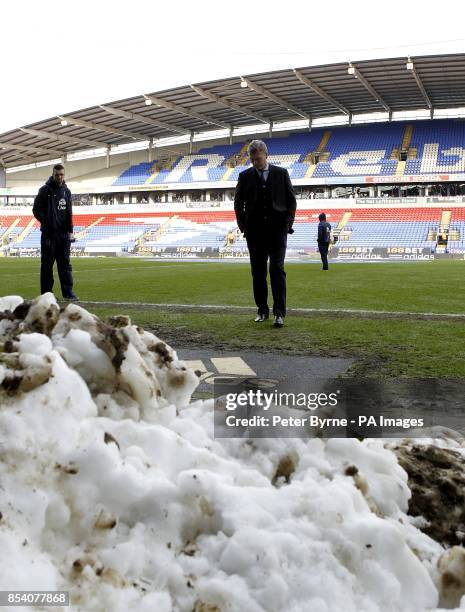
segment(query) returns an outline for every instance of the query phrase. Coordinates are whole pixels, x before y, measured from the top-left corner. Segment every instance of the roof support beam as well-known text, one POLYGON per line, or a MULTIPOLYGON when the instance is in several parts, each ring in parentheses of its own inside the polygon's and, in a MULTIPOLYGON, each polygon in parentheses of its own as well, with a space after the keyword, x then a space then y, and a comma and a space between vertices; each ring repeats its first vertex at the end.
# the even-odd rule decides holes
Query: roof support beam
POLYGON ((5 161, 5 168, 9 168, 17 166, 19 166, 27 164, 33 164, 43 160, 38 160, 37 158, 33 158, 27 155, 21 155, 20 159, 17 160, 11 159, 12 155, 8 155, 9 159, 5 161))
POLYGON ((85 139, 66 135, 62 135, 55 132, 49 132, 45 130, 40 130, 28 128, 18 128, 23 132, 35 136, 42 138, 49 138, 49 139, 64 143, 68 142, 74 144, 81 144, 85 146, 91 146, 95 148, 99 148, 108 146, 108 143, 104 142, 85 139))
POLYGON ((65 121, 69 124, 71 124, 86 128, 120 136, 123 136, 135 140, 146 140, 149 138, 145 135, 114 128, 101 123, 97 123, 75 118, 68 116, 57 116, 61 121, 65 121))
POLYGON ((354 77, 358 79, 362 84, 365 88, 382 107, 389 113, 391 109, 387 103, 383 99, 374 88, 360 72, 357 67, 352 64, 349 66, 353 69, 353 73, 354 77))
POLYGON ((423 97, 430 111, 434 111, 432 102, 431 101, 425 89, 421 80, 420 76, 419 76, 414 63, 410 60, 412 64, 412 66, 411 71, 423 97))
POLYGON ((100 108, 106 112, 116 116, 122 117, 127 119, 155 127, 160 127, 179 134, 185 135, 189 135, 189 130, 184 129, 179 127, 146 117, 140 114, 126 111, 106 105, 100 105, 100 108))
POLYGON ((195 118, 210 125, 215 125, 227 129, 231 128, 230 124, 225 123, 212 118, 208 116, 191 110, 179 105, 155 96, 147 95, 144 94, 144 98, 151 101, 153 104, 184 115, 195 118))
POLYGON ((270 120, 260 114, 255 112, 248 108, 229 101, 225 98, 217 95, 198 86, 190 84, 190 87, 197 93, 201 96, 214 102, 219 104, 262 122, 266 124, 270 124, 270 120))
POLYGON ((257 93, 271 100, 280 106, 285 108, 289 111, 292 112, 305 119, 310 119, 309 115, 300 109, 292 105, 282 98, 273 94, 263 87, 259 85, 254 83, 245 77, 241 77, 241 81, 246 83, 248 87, 257 93))
POLYGON ((339 110, 344 114, 349 115, 350 111, 343 105, 336 100, 315 83, 302 74, 299 70, 293 69, 294 72, 298 80, 316 93, 322 98, 328 102, 339 110))
POLYGON ((14 144, 6 142, 0 142, 0 149, 12 150, 21 151, 28 153, 35 153, 43 155, 50 155, 56 158, 63 156, 63 151, 58 151, 50 149, 36 147, 28 145, 22 145, 14 144))

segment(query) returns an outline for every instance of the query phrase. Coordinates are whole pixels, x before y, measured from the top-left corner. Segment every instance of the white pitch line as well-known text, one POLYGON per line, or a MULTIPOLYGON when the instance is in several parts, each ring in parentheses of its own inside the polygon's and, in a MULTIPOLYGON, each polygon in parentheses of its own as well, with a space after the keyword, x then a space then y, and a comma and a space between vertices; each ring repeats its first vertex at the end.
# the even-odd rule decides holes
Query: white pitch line
POLYGON ((187 368, 194 370, 194 371, 197 370, 203 373, 208 371, 207 370, 202 360, 181 360, 186 364, 187 368))
POLYGON ((211 360, 217 370, 219 374, 230 374, 252 376, 256 376, 256 374, 245 362, 241 357, 222 357, 220 358, 211 358, 211 360))
MULTIPOLYGON (((120 266, 122 267, 102 268, 78 268, 80 269, 73 268, 73 276, 78 276, 82 273, 86 275, 93 272, 101 274, 108 271, 114 271, 129 270, 133 272, 147 272, 147 266, 143 267, 133 266, 129 267, 125 266, 126 267, 120 266)), ((2 272, 2 277, 30 276, 32 272, 2 272)), ((157 274, 160 269, 179 267, 173 264, 174 265, 166 265, 157 267, 157 274)))
MULTIPOLYGON (((314 313, 368 315, 385 316, 403 316, 412 317, 449 318, 465 319, 465 313, 445 313, 423 312, 397 311, 386 311, 363 309, 341 309, 319 308, 290 308, 287 313, 304 314, 310 314, 314 313)), ((254 309, 252 307, 235 305, 201 304, 161 303, 127 302, 105 301, 97 301, 81 300, 80 303, 89 305, 102 306, 134 307, 147 308, 180 308, 188 310, 216 310, 224 312, 233 311, 249 313, 254 309)))
MULTIPOLYGON (((147 268, 150 267, 146 265, 144 266, 119 267, 107 268, 90 268, 86 269, 86 268, 73 269, 73 273, 88 272, 97 272, 102 273, 107 271, 111 271, 130 270, 134 272, 138 272, 139 271, 143 272, 147 272, 147 268)), ((169 264, 171 265, 165 265, 157 267, 157 272, 164 269, 178 267, 178 266, 169 264)), ((150 266, 151 269, 155 266, 150 266)))

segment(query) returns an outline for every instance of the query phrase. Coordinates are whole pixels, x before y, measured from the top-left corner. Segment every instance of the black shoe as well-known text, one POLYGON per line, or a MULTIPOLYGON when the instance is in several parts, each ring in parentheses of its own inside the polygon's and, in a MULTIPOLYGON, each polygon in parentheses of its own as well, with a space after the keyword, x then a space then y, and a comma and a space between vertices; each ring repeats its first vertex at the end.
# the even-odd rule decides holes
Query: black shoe
POLYGON ((72 294, 65 296, 63 296, 63 300, 73 302, 79 301, 79 299, 73 292, 72 294))
POLYGON ((284 318, 281 316, 275 316, 274 319, 274 324, 273 322, 274 327, 279 328, 283 327, 284 325, 284 318))
POLYGON ((261 313, 263 314, 258 314, 255 319, 255 322, 258 323, 263 322, 269 318, 269 314, 267 313, 265 314, 261 313))

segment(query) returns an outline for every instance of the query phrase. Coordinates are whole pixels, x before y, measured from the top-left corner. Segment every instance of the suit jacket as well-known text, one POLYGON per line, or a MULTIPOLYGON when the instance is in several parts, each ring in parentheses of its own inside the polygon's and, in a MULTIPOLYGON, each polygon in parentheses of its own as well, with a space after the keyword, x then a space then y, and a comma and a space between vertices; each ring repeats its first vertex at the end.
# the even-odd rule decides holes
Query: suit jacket
MULTIPOLYGON (((259 225, 262 220, 262 210, 259 197, 259 181, 257 181, 257 170, 252 166, 239 174, 234 200, 234 207, 238 226, 241 232, 247 234, 248 230, 259 225)), ((269 164, 268 182, 272 197, 272 210, 273 224, 293 234, 292 226, 294 221, 296 208, 296 199, 288 172, 285 168, 269 164)))

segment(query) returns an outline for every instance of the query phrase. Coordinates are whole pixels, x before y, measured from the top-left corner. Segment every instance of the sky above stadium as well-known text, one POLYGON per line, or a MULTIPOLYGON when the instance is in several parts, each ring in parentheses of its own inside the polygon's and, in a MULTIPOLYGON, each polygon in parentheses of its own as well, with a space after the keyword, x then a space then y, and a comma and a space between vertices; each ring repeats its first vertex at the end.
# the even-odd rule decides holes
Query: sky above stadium
POLYGON ((59 114, 64 114, 93 105, 195 82, 282 68, 371 58, 465 52, 463 0, 450 0, 442 9, 438 2, 427 6, 423 0, 392 0, 386 4, 381 17, 379 5, 370 0, 338 1, 314 3, 303 0, 256 2, 245 0, 187 2, 172 0, 165 3, 146 0, 117 1, 101 0, 68 0, 64 3, 48 0, 2 3, 1 14, 3 60, 0 81, 0 133, 59 114))

